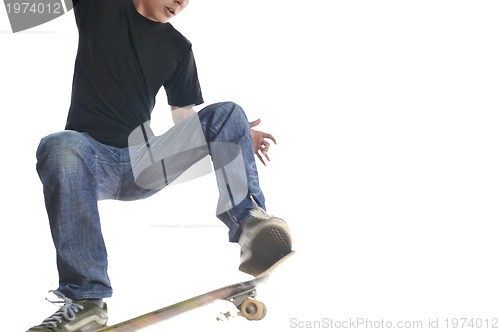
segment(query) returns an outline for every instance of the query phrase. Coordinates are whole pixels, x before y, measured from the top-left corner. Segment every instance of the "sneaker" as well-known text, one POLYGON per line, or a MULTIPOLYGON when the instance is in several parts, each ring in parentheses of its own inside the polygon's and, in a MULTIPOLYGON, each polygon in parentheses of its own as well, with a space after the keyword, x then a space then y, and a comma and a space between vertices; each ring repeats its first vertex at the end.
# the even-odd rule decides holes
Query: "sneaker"
POLYGON ((102 302, 102 300, 80 300, 74 301, 66 297, 61 293, 57 291, 51 291, 62 300, 56 301, 49 301, 55 304, 63 304, 60 309, 51 316, 44 320, 40 325, 31 328, 26 332, 67 332, 71 331, 76 332, 85 332, 97 330, 105 326, 108 318, 106 303, 102 302))
POLYGON ((239 268, 242 272, 256 276, 262 273, 283 257, 289 254, 292 248, 292 241, 290 232, 288 226, 282 219, 269 215, 254 202, 254 208, 251 212, 251 218, 242 224, 242 233, 239 240, 241 248, 241 262, 239 268))

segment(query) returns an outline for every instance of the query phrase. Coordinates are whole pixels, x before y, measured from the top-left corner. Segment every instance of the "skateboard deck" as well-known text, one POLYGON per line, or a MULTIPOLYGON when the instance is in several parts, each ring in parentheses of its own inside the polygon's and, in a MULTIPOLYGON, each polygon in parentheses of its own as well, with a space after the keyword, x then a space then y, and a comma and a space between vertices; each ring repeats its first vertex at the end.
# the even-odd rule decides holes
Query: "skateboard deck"
POLYGON ((106 331, 125 332, 138 330, 168 319, 180 314, 216 301, 217 300, 223 300, 231 302, 239 311, 242 316, 249 320, 261 320, 266 314, 266 309, 265 304, 255 299, 256 295, 257 286, 268 278, 276 268, 295 253, 294 251, 281 259, 264 272, 254 278, 241 282, 222 287, 177 303, 168 306, 122 322, 114 325, 101 328, 96 332, 106 331))

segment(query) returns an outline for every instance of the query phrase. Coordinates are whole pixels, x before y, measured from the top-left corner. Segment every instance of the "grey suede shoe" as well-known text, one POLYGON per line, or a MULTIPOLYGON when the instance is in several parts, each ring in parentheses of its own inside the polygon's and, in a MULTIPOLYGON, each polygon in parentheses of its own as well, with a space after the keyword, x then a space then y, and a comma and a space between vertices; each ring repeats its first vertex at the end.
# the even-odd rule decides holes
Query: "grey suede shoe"
POLYGON ((240 271, 256 276, 263 272, 292 251, 292 238, 287 224, 281 219, 270 215, 260 208, 254 203, 254 208, 251 212, 251 217, 242 224, 242 233, 239 240, 241 248, 241 262, 239 268, 240 271))
POLYGON ((26 332, 87 332, 96 330, 105 326, 108 318, 107 307, 105 303, 100 300, 96 301, 92 300, 80 300, 74 301, 66 297, 61 293, 57 291, 53 291, 54 294, 62 300, 58 301, 52 301, 50 302, 63 304, 60 309, 51 316, 44 320, 40 325, 31 328, 26 332))

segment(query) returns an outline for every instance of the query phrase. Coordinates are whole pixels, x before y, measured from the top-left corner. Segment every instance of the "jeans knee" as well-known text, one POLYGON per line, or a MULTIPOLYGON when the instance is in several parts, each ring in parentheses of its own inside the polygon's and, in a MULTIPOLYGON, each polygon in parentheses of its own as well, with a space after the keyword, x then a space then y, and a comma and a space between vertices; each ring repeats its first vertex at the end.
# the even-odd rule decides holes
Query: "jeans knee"
POLYGON ((53 167, 59 164, 72 164, 71 159, 79 154, 78 152, 85 146, 85 139, 82 133, 71 131, 61 131, 42 138, 36 152, 37 164, 37 170, 41 170, 46 166, 53 167))
POLYGON ((215 132, 219 132, 223 127, 231 128, 233 130, 241 131, 248 127, 248 120, 246 116, 245 112, 241 106, 233 102, 221 102, 208 107, 212 116, 212 121, 210 121, 212 128, 215 132))
POLYGON ((76 132, 72 131, 62 131, 60 132, 54 133, 42 138, 37 149, 37 157, 43 155, 47 153, 59 153, 77 144, 81 141, 81 133, 76 132))
POLYGON ((225 104, 225 108, 230 112, 230 116, 235 120, 241 122, 247 123, 248 122, 247 117, 244 110, 239 104, 232 102, 226 102, 225 104))

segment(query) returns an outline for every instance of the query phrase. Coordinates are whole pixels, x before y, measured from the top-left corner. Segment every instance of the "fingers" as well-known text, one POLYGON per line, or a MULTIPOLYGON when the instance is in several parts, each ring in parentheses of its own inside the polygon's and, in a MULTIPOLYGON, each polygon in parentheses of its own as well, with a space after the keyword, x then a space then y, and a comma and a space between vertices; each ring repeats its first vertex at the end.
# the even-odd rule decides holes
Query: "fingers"
MULTIPOLYGON (((276 145, 277 143, 277 142, 275 138, 271 134, 259 131, 257 132, 262 135, 262 139, 268 139, 272 140, 276 145)), ((259 125, 261 123, 261 119, 257 119, 249 123, 251 129, 252 128, 259 125)))
POLYGON ((270 160, 267 154, 270 147, 270 143, 266 141, 263 141, 260 149, 261 153, 270 161, 270 160))
POLYGON ((257 156, 263 165, 266 166, 266 164, 262 156, 264 154, 269 161, 269 157, 267 155, 267 150, 265 150, 265 146, 263 145, 260 146, 260 148, 258 145, 254 146, 254 152, 257 156))
POLYGON ((259 125, 261 123, 261 119, 257 119, 249 123, 251 130, 252 140, 254 143, 254 147, 255 151, 254 152, 257 156, 263 165, 266 166, 266 162, 265 162, 264 158, 270 161, 268 154, 270 147, 270 143, 266 140, 271 140, 275 145, 277 142, 273 135, 271 134, 259 131, 256 131, 252 128, 259 125))
POLYGON ((251 122, 249 122, 250 127, 252 128, 259 125, 261 121, 261 119, 257 119, 251 122))
POLYGON ((269 139, 273 141, 275 145, 276 143, 277 145, 277 142, 275 138, 273 137, 274 136, 268 133, 264 133, 264 132, 262 133, 263 139, 269 139))
POLYGON ((264 166, 268 166, 267 165, 263 157, 263 156, 268 160, 266 161, 270 161, 270 159, 267 154, 265 154, 260 151, 257 153, 256 154, 257 156, 261 162, 264 166))
POLYGON ((269 143, 266 141, 262 141, 262 146, 261 144, 260 148, 256 149, 255 153, 258 157, 261 162, 264 166, 267 166, 265 161, 263 157, 264 157, 268 160, 266 161, 271 161, 268 155, 268 151, 270 147, 270 143, 269 143))
POLYGON ((265 162, 260 153, 258 153, 256 154, 259 159, 264 166, 267 166, 265 162))

